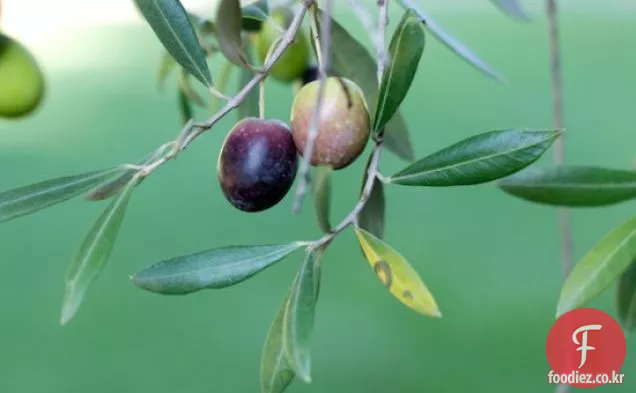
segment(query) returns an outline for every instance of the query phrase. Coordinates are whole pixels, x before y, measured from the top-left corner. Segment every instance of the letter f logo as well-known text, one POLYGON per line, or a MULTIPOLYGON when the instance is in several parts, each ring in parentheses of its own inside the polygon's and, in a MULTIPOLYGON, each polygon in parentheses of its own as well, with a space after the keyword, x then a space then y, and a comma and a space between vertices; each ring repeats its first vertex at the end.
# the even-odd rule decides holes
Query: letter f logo
POLYGON ((596 325, 588 325, 582 326, 575 330, 572 336, 572 339, 575 344, 580 345, 576 350, 581 352, 581 362, 578 368, 580 369, 585 363, 588 350, 594 350, 597 348, 587 345, 588 339, 588 330, 601 330, 602 325, 598 324, 596 325), (582 332, 582 339, 580 343, 578 340, 577 335, 582 332))

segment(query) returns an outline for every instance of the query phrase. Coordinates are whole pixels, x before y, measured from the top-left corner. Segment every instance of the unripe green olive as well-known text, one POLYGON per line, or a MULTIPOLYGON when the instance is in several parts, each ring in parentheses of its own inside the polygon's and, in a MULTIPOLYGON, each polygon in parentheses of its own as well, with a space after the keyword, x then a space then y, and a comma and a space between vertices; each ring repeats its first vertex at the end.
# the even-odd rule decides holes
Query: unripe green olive
POLYGON ((40 103, 44 94, 44 78, 40 69, 34 58, 22 44, 12 38, 0 33, 0 117, 17 118, 31 113, 40 103))
MULTIPOLYGON (((299 31, 294 43, 289 47, 285 51, 271 70, 270 75, 279 80, 285 82, 291 82, 301 77, 308 66, 310 59, 310 50, 308 42, 302 31, 299 31)), ((273 10, 270 14, 270 19, 263 23, 261 30, 254 38, 254 43, 261 62, 264 63, 271 46, 282 36, 291 23, 293 18, 293 14, 289 9, 283 8, 273 10)))
MULTIPOLYGON (((325 87, 323 103, 318 126, 318 132, 310 161, 311 165, 329 165, 336 169, 341 169, 352 163, 362 152, 369 138, 370 130, 370 117, 367 104, 362 91, 353 81, 344 78, 330 77, 325 80, 325 87)), ((291 112, 291 119, 294 141, 299 152, 304 155, 319 90, 320 81, 316 80, 302 87, 294 99, 291 112)))

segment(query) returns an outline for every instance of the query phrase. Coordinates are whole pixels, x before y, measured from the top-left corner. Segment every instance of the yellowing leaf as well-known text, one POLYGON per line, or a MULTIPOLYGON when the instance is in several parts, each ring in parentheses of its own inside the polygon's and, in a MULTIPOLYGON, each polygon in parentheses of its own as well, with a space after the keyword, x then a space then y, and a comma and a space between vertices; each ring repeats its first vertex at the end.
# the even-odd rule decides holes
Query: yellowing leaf
POLYGON ((383 241, 361 228, 355 228, 356 235, 366 257, 379 279, 392 294, 405 305, 420 313, 435 317, 441 317, 441 313, 432 294, 423 282, 417 273, 410 265, 405 258, 383 241))

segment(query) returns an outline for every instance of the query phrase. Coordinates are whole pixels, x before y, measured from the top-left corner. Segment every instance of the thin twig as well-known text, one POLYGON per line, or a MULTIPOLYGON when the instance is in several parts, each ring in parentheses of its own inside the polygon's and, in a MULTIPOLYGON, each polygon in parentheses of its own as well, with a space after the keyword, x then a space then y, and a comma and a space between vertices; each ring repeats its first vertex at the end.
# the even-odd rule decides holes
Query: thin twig
MULTIPOLYGON (((556 129, 560 129, 564 128, 563 113, 562 79, 561 68, 561 54, 559 38, 559 31, 557 5, 557 0, 547 0, 547 10, 549 31, 550 51, 550 62, 553 103, 552 111, 553 113, 553 124, 556 129)), ((569 213, 567 209, 560 209, 561 240, 563 271, 564 278, 568 276, 572 267, 572 248, 571 233, 569 219, 569 213)), ((555 143, 555 163, 558 165, 563 165, 565 160, 565 148, 564 137, 561 135, 555 143)))
POLYGON ((265 118, 265 102, 266 104, 265 95, 265 82, 263 79, 259 84, 259 117, 261 120, 265 118))
POLYGON ((389 0, 377 0, 380 12, 379 13, 378 33, 377 54, 377 59, 378 63, 377 70, 378 85, 380 85, 382 81, 385 69, 386 69, 388 60, 388 55, 385 42, 386 38, 386 28, 388 24, 388 14, 389 0))
POLYGON ((345 229, 350 225, 356 222, 359 214, 366 204, 371 194, 375 180, 378 175, 378 170, 382 149, 382 143, 380 142, 374 144, 371 161, 368 168, 367 177, 359 201, 347 216, 327 234, 312 244, 310 247, 314 249, 318 249, 327 245, 334 237, 345 229))
MULTIPOLYGON (((327 73, 329 68, 330 60, 331 30, 331 20, 333 0, 326 0, 322 20, 320 22, 320 31, 318 39, 316 42, 321 53, 319 65, 319 84, 316 102, 309 128, 306 145, 302 157, 299 173, 300 178, 295 200, 293 207, 293 212, 297 214, 301 210, 303 201, 306 195, 310 181, 309 174, 310 164, 314 151, 315 142, 318 135, 323 105, 327 73)), ((318 8, 314 5, 312 9, 312 30, 317 31, 318 20, 318 8)))
MULTIPOLYGON (((561 54, 559 38, 559 29, 557 5, 557 0, 546 0, 546 4, 548 23, 548 29, 550 49, 550 67, 551 75, 553 124, 556 129, 562 129, 564 125, 563 114, 562 80, 561 69, 561 54)), ((572 246, 571 231, 569 219, 569 211, 565 208, 560 208, 559 212, 560 220, 562 265, 562 273, 565 279, 569 276, 572 268, 572 246)), ((563 135, 555 143, 555 155, 554 157, 556 165, 563 165, 565 158, 565 149, 563 135)), ((565 393, 570 387, 566 384, 559 384, 556 389, 556 393, 565 393)))

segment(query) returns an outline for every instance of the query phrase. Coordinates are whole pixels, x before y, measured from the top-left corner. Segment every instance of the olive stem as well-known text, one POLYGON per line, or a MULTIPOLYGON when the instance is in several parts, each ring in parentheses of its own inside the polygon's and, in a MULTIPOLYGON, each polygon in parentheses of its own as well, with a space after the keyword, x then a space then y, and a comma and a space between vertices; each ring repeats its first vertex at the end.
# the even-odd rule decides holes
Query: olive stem
POLYGON ((375 142, 375 143, 367 173, 367 178, 362 191, 359 201, 347 216, 337 225, 331 229, 330 233, 326 234, 321 238, 316 241, 309 246, 312 249, 319 249, 324 247, 330 243, 335 236, 352 224, 356 223, 359 214, 362 210, 370 197, 378 173, 378 169, 382 150, 382 141, 375 142))
POLYGON ((311 9, 310 28, 312 40, 314 45, 318 64, 319 66, 323 64, 322 49, 322 45, 320 41, 320 30, 318 26, 317 13, 317 6, 314 4, 311 9))
POLYGON ((265 82, 263 79, 259 84, 259 117, 261 120, 265 119, 265 82))
POLYGON ((140 172, 140 176, 144 177, 148 176, 164 164, 178 156, 178 154, 185 150, 193 140, 211 128, 219 121, 229 113, 240 105, 257 85, 267 77, 275 64, 280 58, 286 50, 294 41, 302 26, 302 23, 309 7, 314 4, 314 0, 304 0, 303 5, 295 14, 294 18, 285 33, 280 43, 273 52, 269 59, 265 63, 261 72, 256 74, 236 95, 228 100, 225 105, 204 123, 197 123, 192 120, 188 121, 179 133, 176 139, 167 143, 175 146, 171 151, 145 166, 140 172))
MULTIPOLYGON (((563 97, 561 63, 561 54, 559 34, 558 7, 557 0, 546 0, 546 11, 548 22, 548 34, 550 50, 550 69, 552 93, 552 113, 554 126, 558 129, 562 129, 564 125, 563 114, 563 97)), ((562 261, 562 273, 565 280, 570 275, 572 268, 572 235, 570 223, 569 212, 567 208, 560 208, 559 212, 562 261)), ((564 137, 560 136, 555 143, 555 165, 564 165, 564 137)), ((559 384, 556 388, 556 393, 566 393, 569 389, 568 384, 559 384)))
POLYGON ((382 83, 383 76, 388 62, 388 55, 385 42, 386 38, 386 28, 388 24, 388 14, 389 0, 378 0, 379 14, 377 48, 377 62, 378 60, 377 70, 378 86, 382 83))
POLYGON ((331 25, 331 17, 333 5, 333 0, 326 0, 323 15, 323 19, 320 23, 320 30, 318 33, 318 7, 314 4, 311 9, 312 30, 314 30, 314 35, 319 34, 317 42, 320 44, 321 60, 318 65, 319 71, 319 84, 316 101, 307 137, 307 142, 302 157, 299 173, 300 178, 293 207, 293 212, 297 214, 301 211, 303 201, 308 191, 310 162, 313 155, 315 143, 318 133, 325 92, 326 79, 330 61, 331 25))

